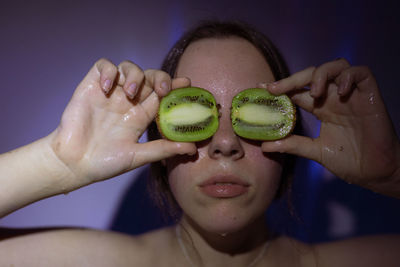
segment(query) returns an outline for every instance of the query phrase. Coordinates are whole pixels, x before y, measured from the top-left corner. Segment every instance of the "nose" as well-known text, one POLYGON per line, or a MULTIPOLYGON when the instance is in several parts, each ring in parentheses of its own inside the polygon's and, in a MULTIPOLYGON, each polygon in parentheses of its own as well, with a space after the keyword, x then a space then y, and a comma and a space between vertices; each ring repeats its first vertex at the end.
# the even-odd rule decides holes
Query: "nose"
POLYGON ((214 159, 225 158, 230 158, 233 160, 238 160, 244 156, 244 150, 240 141, 240 137, 239 137, 234 133, 229 115, 221 117, 219 123, 219 127, 217 131, 213 136, 209 144, 208 151, 209 157, 214 159))

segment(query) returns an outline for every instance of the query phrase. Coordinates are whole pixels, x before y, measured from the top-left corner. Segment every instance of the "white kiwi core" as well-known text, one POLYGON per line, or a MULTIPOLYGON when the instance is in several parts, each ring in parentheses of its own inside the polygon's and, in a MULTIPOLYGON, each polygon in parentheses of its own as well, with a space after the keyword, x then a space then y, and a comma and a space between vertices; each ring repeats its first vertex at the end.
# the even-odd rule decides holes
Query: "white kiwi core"
POLYGON ((183 125, 194 124, 199 123, 204 121, 212 115, 211 109, 203 105, 195 103, 185 103, 175 107, 165 114, 165 119, 170 123, 174 125, 183 125), (190 116, 187 115, 190 114, 190 116))
POLYGON ((266 125, 275 124, 281 122, 285 119, 283 115, 279 112, 267 106, 249 103, 242 106, 237 110, 237 118, 252 124, 261 125, 266 125))

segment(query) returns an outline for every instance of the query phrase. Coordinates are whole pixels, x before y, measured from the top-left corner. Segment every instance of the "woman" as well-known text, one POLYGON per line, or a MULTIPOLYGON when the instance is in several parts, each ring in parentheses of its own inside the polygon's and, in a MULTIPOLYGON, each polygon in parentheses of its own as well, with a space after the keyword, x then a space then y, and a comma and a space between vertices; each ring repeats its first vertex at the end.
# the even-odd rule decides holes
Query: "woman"
POLYGON ((176 67, 169 69, 172 78, 166 72, 155 70, 143 71, 132 62, 126 61, 117 66, 104 59, 98 61, 77 88, 64 113, 59 127, 48 136, 34 143, 1 156, 2 184, 0 196, 0 211, 2 216, 39 199, 70 191, 97 181, 109 178, 147 163, 161 161, 167 172, 165 183, 172 193, 171 201, 178 203, 183 212, 181 219, 176 227, 162 229, 136 237, 90 230, 67 229, 20 232, 4 231, 0 246, 0 264, 19 266, 204 266, 354 266, 395 266, 399 259, 396 252, 400 246, 399 236, 366 237, 327 244, 308 245, 286 237, 273 238, 264 222, 263 214, 277 194, 285 167, 285 156, 276 152, 295 154, 318 161, 341 178, 381 193, 396 197, 400 196, 398 182, 400 178, 399 162, 400 146, 372 75, 366 67, 352 67, 343 59, 329 62, 317 68, 312 67, 276 82, 284 76, 284 69, 277 67, 279 59, 272 48, 272 54, 266 56, 254 41, 234 32, 240 31, 257 33, 244 26, 218 23, 199 27, 195 32, 218 28, 220 32, 231 33, 190 39, 186 35, 169 55, 178 54, 176 67), (316 139, 294 135, 279 141, 259 143, 241 139, 233 133, 229 114, 232 97, 244 89, 262 85, 275 94, 288 93, 296 104, 317 116, 321 121, 320 137, 316 139), (136 142, 155 117, 160 98, 173 89, 190 85, 201 87, 213 93, 220 106, 219 130, 208 140, 197 143, 176 143, 161 139, 142 144, 136 142), (311 90, 301 89, 309 85, 311 90))

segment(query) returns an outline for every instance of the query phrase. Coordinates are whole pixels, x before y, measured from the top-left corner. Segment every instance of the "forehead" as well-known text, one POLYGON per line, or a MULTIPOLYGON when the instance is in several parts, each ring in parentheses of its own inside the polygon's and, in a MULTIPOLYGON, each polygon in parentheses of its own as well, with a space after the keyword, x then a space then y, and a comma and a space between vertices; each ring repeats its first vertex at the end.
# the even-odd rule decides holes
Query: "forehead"
POLYGON ((235 37, 230 37, 221 39, 204 39, 194 42, 188 46, 181 58, 176 73, 176 77, 186 77, 190 78, 193 86, 201 87, 210 91, 218 98, 222 95, 230 96, 248 88, 255 87, 261 82, 270 82, 274 80, 270 67, 262 55, 251 43, 244 39, 235 37))

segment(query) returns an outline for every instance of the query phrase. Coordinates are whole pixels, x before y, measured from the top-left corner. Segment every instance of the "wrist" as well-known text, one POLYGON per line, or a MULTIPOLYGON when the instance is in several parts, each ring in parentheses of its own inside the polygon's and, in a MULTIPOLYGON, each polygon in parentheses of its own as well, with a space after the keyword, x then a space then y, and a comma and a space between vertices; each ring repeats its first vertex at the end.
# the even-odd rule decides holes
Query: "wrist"
POLYGON ((2 174, 0 178, 1 185, 0 190, 0 217, 10 213, 29 204, 45 198, 60 194, 69 192, 77 188, 81 187, 76 176, 66 165, 57 158, 51 146, 52 134, 32 143, 4 154, 0 155, 0 169, 2 174))
POLYGON ((40 150, 43 161, 43 170, 46 176, 54 178, 54 186, 60 190, 60 193, 67 193, 95 182, 92 180, 87 172, 88 168, 82 160, 73 153, 75 148, 67 147, 60 149, 60 145, 57 145, 59 141, 58 131, 57 128, 54 132, 42 139, 41 148, 40 150))
POLYGON ((371 189, 371 190, 382 194, 400 199, 400 144, 398 141, 393 147, 395 156, 393 161, 392 161, 390 174, 384 177, 380 177, 380 178, 370 182, 366 187, 371 189))
POLYGON ((53 143, 55 133, 51 133, 51 134, 37 141, 37 148, 32 151, 31 156, 34 157, 33 161, 41 167, 39 173, 44 177, 48 177, 49 188, 54 194, 67 193, 76 189, 82 186, 78 181, 79 180, 77 176, 71 168, 58 157, 54 150, 53 143))

